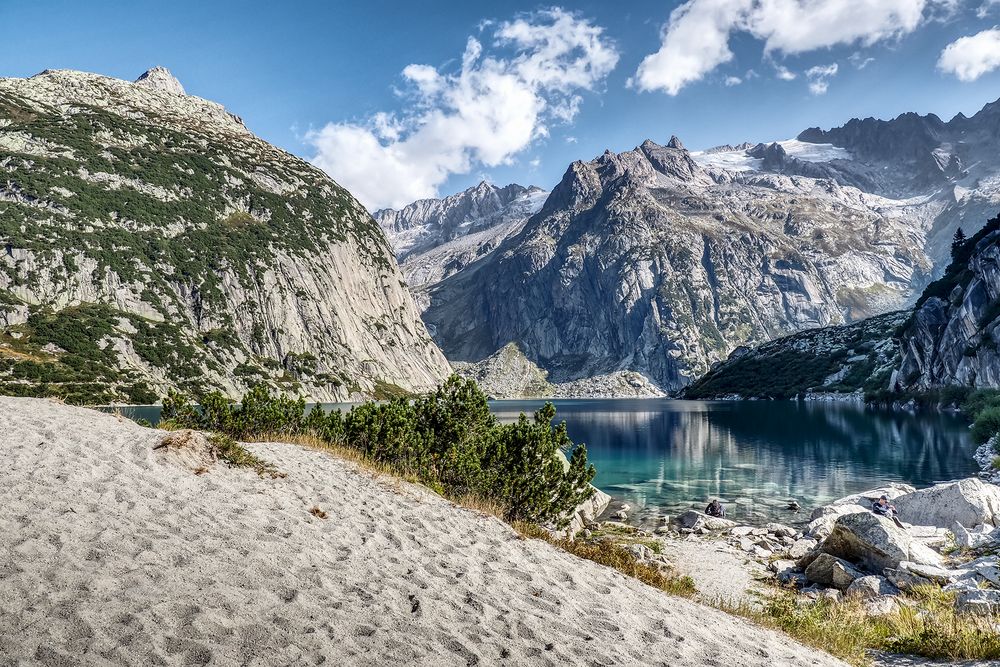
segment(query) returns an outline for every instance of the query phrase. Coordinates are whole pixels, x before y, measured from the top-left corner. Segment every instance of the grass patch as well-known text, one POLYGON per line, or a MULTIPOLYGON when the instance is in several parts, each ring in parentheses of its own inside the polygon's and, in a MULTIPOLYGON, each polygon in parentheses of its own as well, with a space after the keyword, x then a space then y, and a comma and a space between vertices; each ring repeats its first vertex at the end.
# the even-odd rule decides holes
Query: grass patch
POLYGON ((916 588, 909 596, 913 606, 903 605, 888 615, 872 617, 866 614, 863 601, 853 598, 840 602, 825 600, 804 604, 792 593, 780 592, 765 600, 762 607, 745 603, 719 605, 723 610, 749 619, 761 625, 782 631, 805 644, 825 651, 857 666, 870 665, 870 651, 882 651, 922 656, 927 658, 955 660, 966 659, 985 660, 1000 659, 1000 635, 994 628, 995 619, 955 613, 953 595, 933 586, 916 588))
POLYGON ((253 469, 260 477, 281 478, 287 476, 271 464, 256 456, 229 436, 217 433, 209 436, 209 441, 218 457, 232 467, 240 467, 253 469))
POLYGON ((693 580, 686 576, 679 576, 663 572, 659 568, 639 561, 633 553, 626 548, 609 540, 591 541, 571 540, 555 537, 547 531, 533 524, 517 522, 513 526, 523 537, 542 540, 574 555, 612 568, 627 576, 635 578, 646 584, 670 594, 685 597, 692 597, 696 592, 693 580))

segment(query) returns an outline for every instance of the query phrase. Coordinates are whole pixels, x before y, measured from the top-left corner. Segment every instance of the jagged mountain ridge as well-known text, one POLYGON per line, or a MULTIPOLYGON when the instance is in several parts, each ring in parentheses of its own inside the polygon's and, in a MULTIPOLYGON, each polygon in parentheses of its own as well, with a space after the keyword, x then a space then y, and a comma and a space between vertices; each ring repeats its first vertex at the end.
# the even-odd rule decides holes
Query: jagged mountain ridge
POLYGON ((383 209, 373 214, 396 252, 402 272, 421 309, 427 305, 426 290, 430 287, 493 251, 503 240, 520 231, 525 221, 540 208, 549 193, 537 187, 512 184, 502 187, 483 181, 467 190, 444 198, 419 200, 399 210, 383 209))
MULTIPOLYGON (((618 155, 609 152, 591 163, 574 163, 537 215, 460 270, 419 282, 425 321, 448 356, 455 361, 479 363, 512 342, 555 383, 627 370, 640 372, 664 389, 677 390, 740 345, 753 345, 803 329, 834 325, 906 307, 946 264, 951 236, 959 225, 974 232, 1000 202, 1000 123, 993 104, 971 118, 957 117, 948 123, 910 113, 889 121, 855 120, 826 132, 812 128, 790 141, 722 146, 690 153, 676 136, 661 148, 652 142, 618 155), (916 127, 930 127, 907 144, 901 141, 916 127), (656 150, 677 152, 675 158, 655 157, 656 150), (602 161, 620 163, 618 168, 594 167, 602 161)), ((425 251, 424 275, 431 274, 436 258, 425 251)))
POLYGON ((640 371, 663 389, 680 389, 739 344, 762 341, 800 329, 842 322, 845 309, 859 316, 900 307, 908 300, 914 275, 929 271, 919 225, 897 224, 907 213, 899 203, 828 180, 703 168, 675 137, 664 147, 648 141, 630 152, 606 154, 590 162, 574 162, 538 213, 490 255, 432 288, 424 318, 451 360, 479 361, 509 342, 515 342, 528 358, 548 371, 550 381, 563 382, 625 370, 640 371))
POLYGON ((0 79, 0 332, 0 392, 66 396, 85 402, 148 402, 173 387, 195 390, 217 388, 236 398, 251 384, 262 381, 284 392, 322 401, 430 388, 449 373, 449 367, 420 320, 384 235, 365 209, 347 192, 316 168, 254 136, 237 117, 218 104, 188 95, 166 70, 153 69, 135 83, 74 71, 48 71, 27 79, 0 79))

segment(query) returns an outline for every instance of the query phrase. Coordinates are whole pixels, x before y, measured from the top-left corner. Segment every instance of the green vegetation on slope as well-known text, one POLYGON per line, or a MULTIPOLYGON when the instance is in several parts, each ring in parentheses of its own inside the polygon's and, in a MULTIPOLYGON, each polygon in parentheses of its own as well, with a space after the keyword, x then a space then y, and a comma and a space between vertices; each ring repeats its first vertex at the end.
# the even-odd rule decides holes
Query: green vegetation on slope
POLYGON ((275 359, 272 325, 261 305, 265 273, 276 268, 280 255, 307 262, 328 252, 334 242, 350 243, 376 271, 390 269, 390 253, 376 224, 348 193, 315 168, 247 134, 231 135, 209 125, 184 127, 144 109, 126 116, 80 102, 68 110, 50 107, 0 91, 0 134, 13 138, 0 146, 0 319, 31 303, 31 319, 7 318, 16 326, 0 327, 0 393, 60 397, 75 403, 149 403, 156 399, 155 378, 196 395, 222 387, 218 378, 235 374, 235 382, 266 382, 276 389, 297 392, 305 385, 328 388, 347 384, 337 349, 321 350, 321 364, 275 359), (138 368, 116 350, 115 339, 133 349, 142 363, 138 368), (65 302, 78 303, 78 293, 102 302, 60 310, 65 302), (39 349, 48 342, 67 351, 48 355, 39 349), (237 283, 246 298, 235 301, 232 293, 237 283))
POLYGON ((555 407, 547 403, 531 420, 522 414, 516 423, 502 425, 490 411, 485 396, 474 382, 453 376, 433 393, 412 400, 397 397, 385 403, 370 402, 352 408, 349 413, 326 412, 317 405, 306 414, 304 401, 272 396, 263 386, 253 389, 239 405, 230 404, 220 393, 209 394, 197 408, 175 391, 164 400, 163 418, 169 426, 209 430, 239 439, 314 437, 324 443, 354 448, 367 460, 385 466, 397 474, 412 477, 451 497, 472 497, 498 505, 506 520, 539 523, 565 521, 560 518, 592 494, 589 484, 596 471, 587 463, 586 446, 571 443, 564 423, 554 426, 555 407), (556 452, 572 450, 567 469, 556 452))
POLYGON ((767 343, 755 349, 732 355, 729 360, 719 364, 685 390, 685 398, 700 399, 731 395, 753 398, 789 399, 812 391, 850 393, 861 390, 868 394, 875 392, 887 383, 891 365, 897 359, 898 346, 891 336, 906 314, 898 312, 872 318, 850 325, 809 330, 767 343))

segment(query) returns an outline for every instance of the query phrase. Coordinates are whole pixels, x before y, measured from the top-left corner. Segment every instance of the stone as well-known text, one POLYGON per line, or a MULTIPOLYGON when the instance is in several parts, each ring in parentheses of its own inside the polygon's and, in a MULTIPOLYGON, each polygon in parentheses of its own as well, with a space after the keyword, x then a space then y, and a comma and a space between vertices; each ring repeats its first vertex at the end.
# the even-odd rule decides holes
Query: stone
POLYGON ((794 538, 798 531, 795 529, 783 524, 777 523, 768 523, 765 527, 767 532, 780 538, 783 537, 794 538))
POLYGON ((955 580, 957 573, 940 567, 915 563, 907 561, 904 561, 899 564, 899 568, 938 584, 945 585, 955 580))
POLYGON ((990 615, 1000 612, 1000 590, 977 589, 957 592, 955 600, 955 607, 957 612, 962 613, 980 615, 990 615))
POLYGON ((665 535, 670 533, 671 531, 670 527, 666 525, 662 526, 659 526, 652 531, 657 535, 665 535))
POLYGON ((569 526, 569 534, 574 535, 582 529, 588 528, 595 523, 597 517, 605 511, 611 500, 611 496, 595 487, 591 487, 593 490, 593 495, 589 499, 584 501, 575 507, 571 514, 569 526))
POLYGON ((939 566, 942 562, 941 556, 916 542, 903 530, 897 527, 892 521, 869 512, 843 515, 838 518, 830 535, 820 546, 821 551, 845 559, 873 572, 880 572, 887 568, 898 568, 902 561, 911 561, 919 564, 939 566))
POLYGON ((636 543, 628 544, 626 548, 640 561, 647 561, 652 560, 654 553, 648 546, 636 543))
POLYGON ((841 591, 833 588, 827 589, 820 592, 818 598, 821 600, 826 600, 835 603, 839 603, 843 598, 841 591))
POLYGON ((877 597, 866 601, 864 605, 865 613, 869 616, 883 616, 891 614, 899 609, 900 604, 895 596, 888 595, 877 597))
POLYGON ((826 553, 822 553, 806 567, 804 572, 808 580, 812 582, 834 587, 838 589, 846 589, 856 579, 865 575, 849 562, 826 553))
POLYGON ((623 522, 627 521, 629 515, 625 511, 619 510, 611 515, 612 519, 623 522))
POLYGON ((805 556, 815 549, 819 544, 818 540, 810 538, 802 538, 793 542, 788 551, 788 557, 797 560, 805 556))
POLYGON ((968 549, 976 549, 996 541, 997 536, 993 534, 994 527, 989 525, 984 525, 971 529, 966 528, 962 523, 956 521, 953 525, 951 529, 954 536, 956 546, 968 549))
POLYGON ((893 501, 901 520, 910 523, 951 529, 956 522, 968 528, 983 525, 996 526, 1000 519, 1000 487, 986 483, 978 478, 969 478, 958 481, 940 484, 900 496, 893 501))
POLYGON ((932 583, 929 579, 924 578, 905 570, 891 568, 887 568, 883 571, 883 575, 896 587, 903 591, 911 590, 918 586, 926 586, 932 583))
POLYGON ((138 85, 178 95, 186 95, 185 90, 178 80, 171 74, 169 70, 161 66, 156 66, 140 75, 134 83, 138 85))
POLYGON ((766 559, 771 557, 773 553, 772 551, 762 547, 754 545, 752 553, 758 558, 762 559, 766 559))
POLYGON ((804 531, 805 535, 820 540, 822 540, 829 536, 837 519, 841 516, 854 513, 859 513, 870 512, 870 508, 866 508, 858 505, 845 504, 827 506, 818 510, 824 510, 823 513, 811 520, 804 531))
POLYGON ((847 596, 857 597, 865 599, 873 599, 882 596, 894 596, 898 595, 902 592, 886 578, 878 575, 867 575, 855 579, 848 587, 845 592, 847 596))
POLYGON ((751 526, 734 526, 730 531, 730 535, 741 537, 749 535, 754 528, 751 526))
POLYGON ((741 537, 739 543, 739 548, 748 553, 752 553, 754 549, 757 545, 750 540, 744 537, 741 537))
POLYGON ((723 518, 711 517, 695 510, 689 510, 678 516, 678 523, 682 526, 688 528, 704 527, 712 531, 719 531, 731 529, 737 525, 735 522, 723 518))

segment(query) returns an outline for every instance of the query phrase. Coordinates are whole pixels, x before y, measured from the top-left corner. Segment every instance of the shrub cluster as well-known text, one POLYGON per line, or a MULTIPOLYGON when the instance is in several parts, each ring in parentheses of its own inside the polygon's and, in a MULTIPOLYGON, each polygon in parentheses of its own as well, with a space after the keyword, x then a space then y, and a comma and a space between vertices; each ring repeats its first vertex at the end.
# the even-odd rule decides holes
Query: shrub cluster
POLYGON ((487 399, 475 382, 453 376, 432 393, 412 400, 398 397, 383 403, 369 402, 356 406, 346 413, 326 411, 317 405, 307 412, 305 402, 272 395, 261 385, 246 394, 241 405, 231 404, 221 393, 208 394, 197 408, 184 396, 172 391, 163 401, 162 418, 176 426, 214 431, 239 439, 276 438, 309 435, 329 444, 356 448, 369 460, 387 465, 399 474, 415 477, 435 490, 453 497, 473 496, 499 504, 507 521, 565 524, 565 514, 593 493, 589 483, 596 471, 588 464, 585 445, 573 446, 564 423, 553 425, 555 409, 549 402, 530 419, 522 414, 515 423, 503 424, 490 412, 487 399), (567 462, 560 452, 571 452, 567 462))

